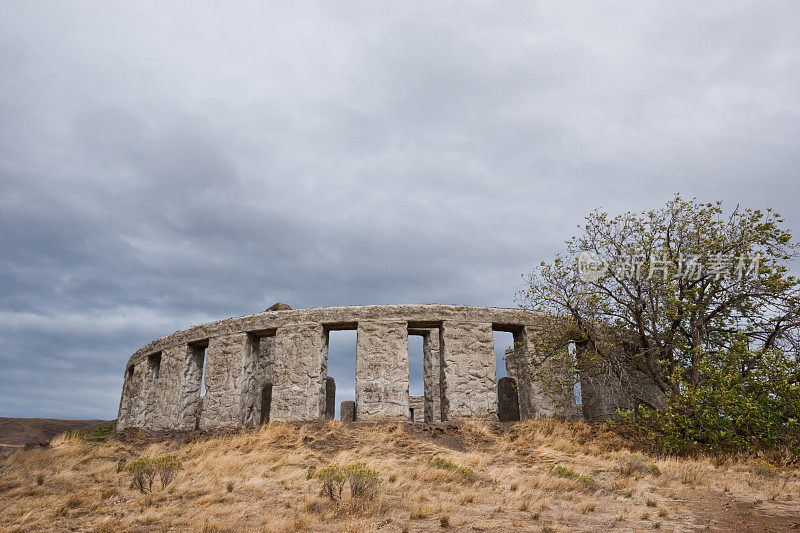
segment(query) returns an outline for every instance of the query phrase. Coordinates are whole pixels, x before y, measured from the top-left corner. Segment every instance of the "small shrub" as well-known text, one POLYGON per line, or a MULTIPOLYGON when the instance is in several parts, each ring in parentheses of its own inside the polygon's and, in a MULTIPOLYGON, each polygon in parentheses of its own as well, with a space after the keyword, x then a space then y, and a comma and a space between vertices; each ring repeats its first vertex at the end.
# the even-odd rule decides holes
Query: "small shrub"
POLYGON ((331 464, 317 471, 314 476, 322 482, 322 493, 326 495, 333 501, 338 502, 341 498, 343 488, 346 482, 346 478, 344 468, 337 464, 331 464))
POLYGON ((765 460, 753 460, 750 466, 751 471, 756 474, 765 477, 776 477, 779 473, 779 469, 774 465, 765 460))
POLYGON ((175 455, 167 455, 157 458, 141 457, 126 464, 121 467, 132 475, 132 486, 136 488, 144 494, 152 493, 154 480, 158 475, 162 491, 174 478, 175 472, 180 469, 182 465, 180 460, 175 455))
POLYGON ((356 498, 373 496, 380 481, 377 471, 368 467, 365 462, 358 462, 348 465, 331 464, 319 470, 306 474, 319 479, 322 483, 322 493, 328 496, 331 500, 336 502, 340 501, 345 484, 349 484, 351 497, 356 498))
POLYGON ((698 470, 690 468, 682 470, 680 474, 680 480, 682 484, 693 486, 699 485, 701 481, 702 475, 698 470))
POLYGON ((112 436, 115 429, 116 423, 112 423, 106 426, 102 426, 94 431, 93 433, 84 436, 85 440, 93 442, 102 442, 108 440, 112 436))
POLYGON ((36 483, 38 486, 42 486, 44 482, 44 478, 45 479, 43 474, 39 474, 36 479, 36 483))
POLYGON ((465 478, 470 478, 474 476, 474 471, 467 467, 461 466, 453 462, 438 456, 433 456, 429 457, 428 463, 433 466, 440 469, 449 470, 457 472, 465 478))
POLYGON ((232 482, 228 482, 226 486, 226 489, 228 493, 232 493, 234 488, 234 483, 232 482))
POLYGON ((646 468, 643 462, 638 457, 632 456, 619 459, 618 468, 620 475, 627 477, 644 472, 646 468))
POLYGON ((619 460, 618 465, 618 470, 622 476, 627 477, 639 474, 650 474, 656 477, 660 476, 661 472, 658 466, 651 462, 648 466, 639 457, 633 456, 629 456, 619 460))
POLYGON ((590 488, 594 487, 596 483, 594 479, 583 475, 567 467, 560 465, 555 465, 551 471, 557 476, 578 481, 585 486, 590 488))
POLYGON ((442 515, 439 520, 441 528, 448 528, 450 527, 449 516, 447 515, 442 515))
POLYGON ((647 499, 646 501, 646 505, 649 507, 656 507, 657 505, 657 504, 656 500, 651 499, 647 499))
POLYGON ((126 464, 125 470, 129 472, 132 477, 131 485, 136 488, 142 493, 146 494, 151 492, 156 474, 156 470, 152 460, 148 457, 141 457, 126 464))
POLYGON ((161 483, 162 490, 172 482, 177 471, 182 468, 182 462, 174 455, 167 455, 154 459, 155 466, 161 483))
POLYGON ((372 496, 376 492, 379 479, 377 471, 370 468, 363 462, 358 462, 345 467, 346 478, 350 486, 351 497, 357 497, 372 496))
POLYGON ((64 435, 66 440, 70 441, 77 440, 86 440, 88 435, 84 430, 78 429, 73 429, 68 431, 64 435))
POLYGON ((316 467, 317 466, 312 465, 308 467, 306 474, 306 479, 309 480, 315 477, 316 467))

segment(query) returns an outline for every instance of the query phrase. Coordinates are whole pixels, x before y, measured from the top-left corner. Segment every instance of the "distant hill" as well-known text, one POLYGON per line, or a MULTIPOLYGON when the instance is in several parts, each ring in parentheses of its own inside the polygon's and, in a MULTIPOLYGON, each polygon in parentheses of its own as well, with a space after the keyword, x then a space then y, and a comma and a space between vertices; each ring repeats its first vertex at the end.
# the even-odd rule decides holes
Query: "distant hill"
POLYGON ((0 417, 0 446, 19 446, 32 441, 35 436, 39 442, 48 442, 56 435, 75 429, 81 429, 91 433, 98 428, 111 422, 104 420, 74 420, 31 418, 10 418, 0 417))

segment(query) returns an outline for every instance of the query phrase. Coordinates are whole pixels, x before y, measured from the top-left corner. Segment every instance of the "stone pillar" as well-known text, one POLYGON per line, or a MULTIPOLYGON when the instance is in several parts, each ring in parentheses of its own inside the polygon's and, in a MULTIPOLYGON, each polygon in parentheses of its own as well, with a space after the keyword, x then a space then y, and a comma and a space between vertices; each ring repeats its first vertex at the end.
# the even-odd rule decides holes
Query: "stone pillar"
POLYGON ((328 376, 326 379, 325 411, 325 420, 333 420, 335 417, 335 400, 336 386, 334 378, 328 376))
POLYGON ((205 379, 206 394, 203 398, 202 412, 200 418, 200 429, 211 429, 237 427, 244 423, 244 414, 242 410, 242 396, 247 386, 248 375, 244 371, 252 351, 250 339, 247 333, 236 333, 229 335, 210 338, 207 350, 206 372, 205 379))
POLYGON ((496 387, 496 366, 491 323, 473 323, 444 321, 440 330, 441 356, 440 368, 442 393, 442 421, 454 421, 471 417, 493 419, 497 418, 496 387))
POLYGON ((424 391, 424 421, 427 423, 436 423, 441 421, 441 397, 440 382, 441 378, 440 371, 440 358, 439 329, 428 330, 423 337, 423 369, 424 391))
POLYGON ((357 335, 356 374, 356 413, 359 421, 369 421, 393 419, 398 420, 407 420, 409 409, 408 399, 409 389, 409 374, 407 321, 365 321, 358 324, 357 335))
POLYGON ((137 422, 137 426, 155 430, 157 423, 156 419, 161 408, 158 404, 158 389, 160 385, 160 372, 162 353, 158 352, 146 357, 143 363, 143 381, 140 396, 140 404, 137 422))
POLYGON ((118 412, 117 429, 120 430, 130 427, 137 427, 138 423, 139 408, 141 401, 140 397, 142 386, 142 382, 144 377, 142 370, 146 365, 141 363, 126 368, 122 395, 118 412))
POLYGON ((340 409, 340 422, 353 422, 356 420, 355 405, 355 401, 342 401, 340 409))
POLYGON ((181 374, 181 386, 177 404, 176 425, 177 429, 189 430, 197 428, 200 411, 201 388, 206 347, 191 344, 183 346, 184 359, 181 374))
POLYGON ((179 345, 163 350, 161 354, 160 369, 155 394, 155 412, 151 428, 158 429, 165 429, 177 427, 180 415, 180 406, 177 400, 181 395, 183 372, 186 363, 187 345, 179 345))
POLYGON ((323 418, 325 406, 325 380, 327 373, 327 359, 324 353, 323 326, 316 323, 301 323, 278 328, 275 340, 275 358, 270 420, 281 421, 315 421, 323 418))
POLYGON ((517 385, 514 378, 506 377, 498 379, 498 417, 501 422, 520 421, 520 412, 517 385))

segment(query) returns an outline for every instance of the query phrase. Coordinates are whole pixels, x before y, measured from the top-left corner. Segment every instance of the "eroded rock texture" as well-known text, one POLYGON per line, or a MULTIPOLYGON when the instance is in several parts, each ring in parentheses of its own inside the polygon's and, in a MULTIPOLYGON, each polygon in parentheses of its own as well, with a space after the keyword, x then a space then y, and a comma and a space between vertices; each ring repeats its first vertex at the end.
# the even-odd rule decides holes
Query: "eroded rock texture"
POLYGON ((393 419, 406 421, 409 410, 409 373, 407 323, 399 321, 364 321, 358 323, 356 353, 356 412, 359 421, 372 421, 393 419))
MULTIPOLYGON (((342 402, 342 420, 409 420, 413 405, 415 421, 438 422, 469 418, 498 419, 498 397, 493 331, 513 331, 516 345, 506 364, 508 375, 516 380, 520 418, 547 416, 576 416, 579 412, 572 389, 574 369, 563 364, 564 359, 534 352, 535 326, 547 317, 526 310, 442 305, 402 305, 292 309, 284 304, 277 304, 263 313, 199 325, 150 342, 129 358, 119 408, 118 428, 135 427, 191 429, 253 427, 268 421, 316 421, 332 417, 335 396, 327 373, 328 331, 339 329, 357 330, 356 355, 356 402, 342 402), (424 395, 411 401, 409 397, 408 335, 423 336, 424 395), (514 361, 535 360, 542 372, 535 376, 514 361)), ((614 386, 587 374, 586 416, 603 417, 619 404, 614 386)), ((631 382, 640 378, 631 374, 631 382)))

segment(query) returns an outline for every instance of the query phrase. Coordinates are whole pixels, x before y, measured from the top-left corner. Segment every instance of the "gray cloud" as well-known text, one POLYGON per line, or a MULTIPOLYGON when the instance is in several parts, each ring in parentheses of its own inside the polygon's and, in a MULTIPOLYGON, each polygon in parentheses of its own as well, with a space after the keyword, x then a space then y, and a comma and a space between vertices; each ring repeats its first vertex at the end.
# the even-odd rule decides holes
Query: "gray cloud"
MULTIPOLYGON (((511 306, 523 272, 554 254, 590 209, 647 209, 663 204, 674 193, 780 210, 792 229, 799 226, 800 108, 800 7, 791 2, 626 2, 465 4, 245 3, 229 8, 208 4, 6 3, 0 24, 0 416, 114 417, 126 357, 151 339, 203 321, 256 312, 279 300, 298 306, 431 302, 511 306)), ((354 344, 345 338, 332 347, 332 372, 346 382, 354 344)))

